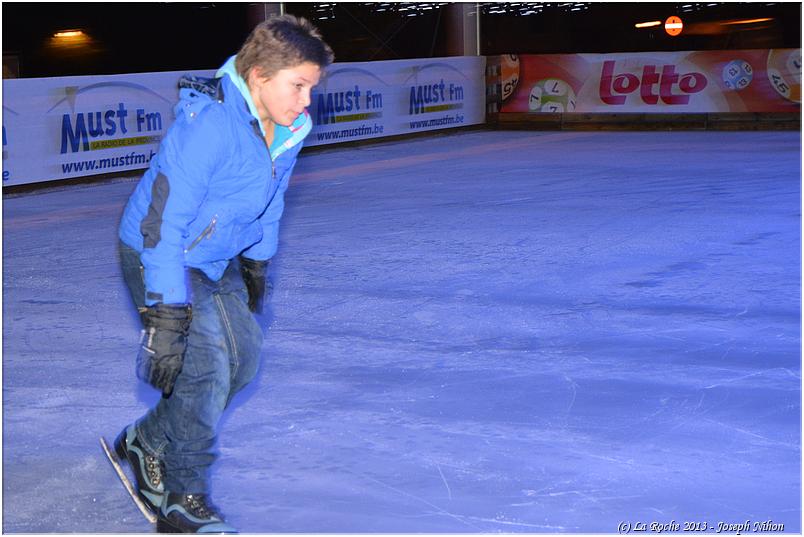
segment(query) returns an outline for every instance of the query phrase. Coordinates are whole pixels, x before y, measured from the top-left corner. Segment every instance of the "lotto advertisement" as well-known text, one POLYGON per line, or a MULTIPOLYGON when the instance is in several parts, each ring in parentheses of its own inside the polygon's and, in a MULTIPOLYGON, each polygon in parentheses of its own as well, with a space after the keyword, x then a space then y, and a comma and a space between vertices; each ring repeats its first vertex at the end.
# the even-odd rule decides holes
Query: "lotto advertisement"
POLYGON ((748 50, 648 53, 541 55, 505 55, 499 58, 502 94, 501 112, 558 113, 607 113, 620 112, 659 113, 800 112, 801 90, 801 49, 774 49, 770 50, 748 50))
MULTIPOLYGON (((174 119, 173 109, 178 98, 177 80, 184 74, 213 77, 216 70, 119 75, 3 80, 3 185, 10 185, 49 181, 147 168, 174 119)), ((485 119, 484 56, 414 60, 332 64, 312 94, 309 110, 315 127, 304 142, 311 146, 483 123, 485 119)))

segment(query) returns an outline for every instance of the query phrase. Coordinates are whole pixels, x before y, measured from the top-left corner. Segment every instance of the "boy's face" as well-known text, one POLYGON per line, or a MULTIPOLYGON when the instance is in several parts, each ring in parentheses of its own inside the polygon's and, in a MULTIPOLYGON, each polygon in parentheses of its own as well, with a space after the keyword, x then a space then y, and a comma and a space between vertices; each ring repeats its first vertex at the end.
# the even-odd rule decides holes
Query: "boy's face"
POLYGON ((280 70, 270 78, 263 78, 258 75, 256 69, 252 71, 250 88, 253 100, 261 120, 269 120, 279 125, 290 126, 311 102, 311 90, 318 84, 321 74, 320 66, 312 63, 306 62, 297 66, 280 70))

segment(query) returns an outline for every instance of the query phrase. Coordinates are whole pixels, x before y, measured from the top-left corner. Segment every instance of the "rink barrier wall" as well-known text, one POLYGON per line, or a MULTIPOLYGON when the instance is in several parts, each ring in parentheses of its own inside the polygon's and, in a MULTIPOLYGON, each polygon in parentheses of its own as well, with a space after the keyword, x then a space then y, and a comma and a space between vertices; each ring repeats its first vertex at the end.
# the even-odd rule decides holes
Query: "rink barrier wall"
MULTIPOLYGON (((186 74, 202 77, 214 77, 214 70, 3 80, 3 187, 84 177, 124 173, 147 168, 173 121, 179 78, 186 74)), ((309 110, 315 126, 305 141, 306 148, 473 126, 485 125, 486 117, 484 73, 486 57, 472 56, 374 62, 336 63, 328 67, 320 83, 313 91, 309 110)))
MULTIPOLYGON (((709 130, 800 129, 800 49, 775 49, 771 50, 463 57, 332 64, 314 92, 310 110, 316 126, 304 144, 308 147, 390 140, 466 128, 569 130, 633 130, 676 129, 709 130)), ((33 79, 8 79, 3 81, 3 186, 76 180, 87 177, 112 177, 146 168, 172 121, 174 105, 178 97, 177 82, 181 75, 214 76, 215 70, 33 79)))
POLYGON ((800 129, 801 71, 801 49, 750 50, 598 54, 504 55, 487 57, 486 83, 487 97, 487 121, 492 128, 530 128, 550 130, 688 129, 703 130, 800 129))

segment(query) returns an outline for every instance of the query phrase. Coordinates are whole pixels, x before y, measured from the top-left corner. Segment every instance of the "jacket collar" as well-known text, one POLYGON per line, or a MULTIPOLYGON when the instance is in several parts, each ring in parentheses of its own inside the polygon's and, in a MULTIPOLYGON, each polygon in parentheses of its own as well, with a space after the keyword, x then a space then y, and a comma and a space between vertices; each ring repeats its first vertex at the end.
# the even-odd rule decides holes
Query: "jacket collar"
POLYGON ((228 77, 230 81, 239 92, 245 101, 251 115, 258 120, 259 127, 264 137, 265 133, 254 103, 247 85, 244 79, 237 73, 235 65, 235 56, 231 56, 221 68, 216 72, 216 76, 221 78, 228 77))
MULTIPOLYGON (((307 110, 300 114, 290 127, 275 125, 274 139, 270 149, 274 159, 303 140, 309 133, 312 128, 312 120, 307 110)), ((261 122, 246 82, 237 72, 235 66, 235 56, 231 56, 217 72, 215 77, 220 77, 232 84, 245 102, 250 116, 249 121, 255 119, 264 137, 265 132, 261 122)), ((232 95, 231 90, 226 96, 232 95)))

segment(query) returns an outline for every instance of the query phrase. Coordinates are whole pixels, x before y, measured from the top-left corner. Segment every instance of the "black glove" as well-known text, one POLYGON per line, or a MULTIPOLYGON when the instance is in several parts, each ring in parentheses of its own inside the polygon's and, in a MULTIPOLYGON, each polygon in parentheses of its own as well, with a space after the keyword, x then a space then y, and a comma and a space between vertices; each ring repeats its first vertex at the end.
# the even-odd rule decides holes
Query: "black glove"
POLYGON ((267 282, 267 288, 269 295, 272 289, 272 285, 270 281, 266 282, 266 275, 270 260, 262 261, 253 260, 239 255, 240 269, 242 277, 248 291, 248 305, 251 312, 261 314, 263 310, 263 306, 267 282))
POLYGON ((182 369, 187 339, 192 316, 191 307, 187 305, 168 305, 160 303, 140 310, 144 328, 141 348, 137 358, 137 376, 155 387, 162 390, 164 397, 169 396, 172 392, 175 381, 182 369))

